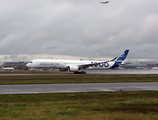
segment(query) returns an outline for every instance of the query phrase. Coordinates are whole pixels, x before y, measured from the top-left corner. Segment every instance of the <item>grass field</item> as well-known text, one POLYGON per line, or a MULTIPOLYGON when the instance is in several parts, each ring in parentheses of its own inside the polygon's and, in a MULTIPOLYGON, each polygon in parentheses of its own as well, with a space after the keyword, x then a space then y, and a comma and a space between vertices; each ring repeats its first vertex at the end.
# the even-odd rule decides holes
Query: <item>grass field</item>
MULTIPOLYGON (((44 94, 26 94, 4 95, 0 95, 0 120, 158 120, 158 91, 140 91, 138 92, 100 92, 78 93, 66 93, 44 94)), ((0 84, 34 84, 39 83, 37 84, 48 83, 46 84, 53 83, 84 83, 119 82, 158 82, 158 75, 53 75, 47 76, 0 76, 0 84)))
POLYGON ((81 93, 63 93, 57 94, 59 93, 53 94, 29 94, 9 95, 0 95, 0 119, 3 120, 59 120, 158 120, 158 91, 141 91, 139 92, 103 92, 81 93))
POLYGON ((62 83, 98 83, 115 82, 158 82, 158 74, 150 75, 152 74, 147 75, 143 75, 139 74, 137 75, 49 75, 41 76, 43 75, 37 76, 0 76, 0 83, 1 85, 6 84, 39 84, 62 83))

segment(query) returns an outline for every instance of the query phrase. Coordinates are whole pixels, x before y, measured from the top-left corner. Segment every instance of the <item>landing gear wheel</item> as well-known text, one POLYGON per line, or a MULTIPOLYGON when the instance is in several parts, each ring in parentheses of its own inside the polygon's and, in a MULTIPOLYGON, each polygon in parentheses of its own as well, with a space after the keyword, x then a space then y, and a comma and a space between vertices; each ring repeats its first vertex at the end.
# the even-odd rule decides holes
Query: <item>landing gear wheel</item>
POLYGON ((76 72, 73 73, 76 74, 86 74, 86 72, 84 71, 80 72, 76 71, 76 72))

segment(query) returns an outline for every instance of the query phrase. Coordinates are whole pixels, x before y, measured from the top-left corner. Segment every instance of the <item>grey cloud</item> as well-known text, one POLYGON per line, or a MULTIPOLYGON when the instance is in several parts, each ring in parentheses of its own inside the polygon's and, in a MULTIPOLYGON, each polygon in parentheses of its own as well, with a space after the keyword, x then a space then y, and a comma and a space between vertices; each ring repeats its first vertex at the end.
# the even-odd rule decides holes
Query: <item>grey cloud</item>
POLYGON ((64 55, 78 56, 89 57, 111 57, 115 56, 119 54, 125 49, 130 49, 129 58, 134 59, 158 59, 157 52, 158 48, 155 46, 158 46, 157 38, 158 24, 157 25, 158 17, 158 10, 157 6, 158 2, 157 0, 148 1, 150 0, 141 0, 137 1, 133 0, 111 1, 105 5, 99 3, 99 1, 93 0, 80 1, 78 0, 45 0, 47 1, 39 0, 30 1, 26 0, 16 0, 14 1, 11 0, 7 1, 0 1, 0 17, 2 18, 0 21, 1 28, 0 29, 0 54, 15 55, 28 54, 26 55, 41 54, 64 55))

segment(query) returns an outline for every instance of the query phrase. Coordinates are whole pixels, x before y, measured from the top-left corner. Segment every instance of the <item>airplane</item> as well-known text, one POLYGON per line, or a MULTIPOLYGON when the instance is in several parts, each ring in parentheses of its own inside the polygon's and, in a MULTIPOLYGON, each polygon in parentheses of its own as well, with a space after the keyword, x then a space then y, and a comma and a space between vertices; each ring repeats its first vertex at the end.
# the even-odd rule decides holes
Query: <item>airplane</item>
POLYGON ((59 69, 61 71, 67 71, 74 72, 74 74, 86 74, 85 69, 96 70, 104 70, 113 68, 118 67, 121 65, 121 64, 126 58, 129 51, 130 50, 125 50, 120 56, 116 57, 113 59, 109 61, 93 61, 77 60, 65 60, 49 59, 36 59, 32 60, 27 64, 25 65, 29 68, 48 68, 59 69))
POLYGON ((1 70, 11 71, 16 70, 12 67, 5 67, 5 69, 2 65, 1 67, 1 70))
POLYGON ((99 2, 105 4, 106 4, 110 1, 105 1, 107 2, 99 2))

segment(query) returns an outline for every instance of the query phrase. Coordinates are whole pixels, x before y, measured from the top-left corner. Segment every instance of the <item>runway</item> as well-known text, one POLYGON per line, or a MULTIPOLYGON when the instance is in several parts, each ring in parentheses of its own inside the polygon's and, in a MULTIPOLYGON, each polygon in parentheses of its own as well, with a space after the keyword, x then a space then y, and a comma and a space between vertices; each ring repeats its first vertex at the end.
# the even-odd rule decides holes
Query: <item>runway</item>
POLYGON ((42 93, 63 93, 80 92, 91 92, 108 91, 113 91, 111 92, 120 91, 137 91, 154 90, 158 90, 158 82, 134 82, 130 83, 90 83, 72 84, 35 84, 17 85, 0 85, 0 94, 24 94, 35 93, 33 94, 42 93))
POLYGON ((137 69, 139 70, 135 69, 121 70, 115 70, 112 69, 108 70, 89 70, 88 69, 87 74, 92 74, 96 75, 94 74, 99 75, 108 75, 123 74, 158 74, 158 70, 147 69, 141 70, 143 69, 137 69))
MULTIPOLYGON (((158 74, 158 70, 150 70, 152 69, 148 70, 137 70, 133 69, 135 70, 86 70, 86 71, 86 75, 109 75, 122 74, 158 74)), ((0 76, 39 76, 43 75, 45 76, 50 75, 48 76, 53 75, 85 75, 85 74, 74 74, 70 72, 71 73, 62 73, 58 72, 60 73, 45 74, 36 74, 32 73, 28 74, 12 74, 14 73, 8 74, 0 74, 0 76)))
MULTIPOLYGON (((139 82, 135 83, 136 82, 132 83, 89 83, 71 84, 35 84, 17 85, 0 85, 0 94, 20 94, 39 93, 61 93, 78 92, 88 92, 107 91, 114 91, 112 92, 119 91, 135 91, 154 90, 158 90, 158 82, 139 82)), ((158 70, 115 70, 95 71, 91 70, 93 71, 87 71, 87 75, 105 75, 126 74, 158 74, 158 70)), ((37 76, 43 75, 47 76, 48 75, 76 75, 76 74, 67 74, 60 73, 58 74, 0 74, 0 76, 34 76, 39 75, 37 76)), ((78 74, 77 75, 81 75, 82 74, 78 74)))

